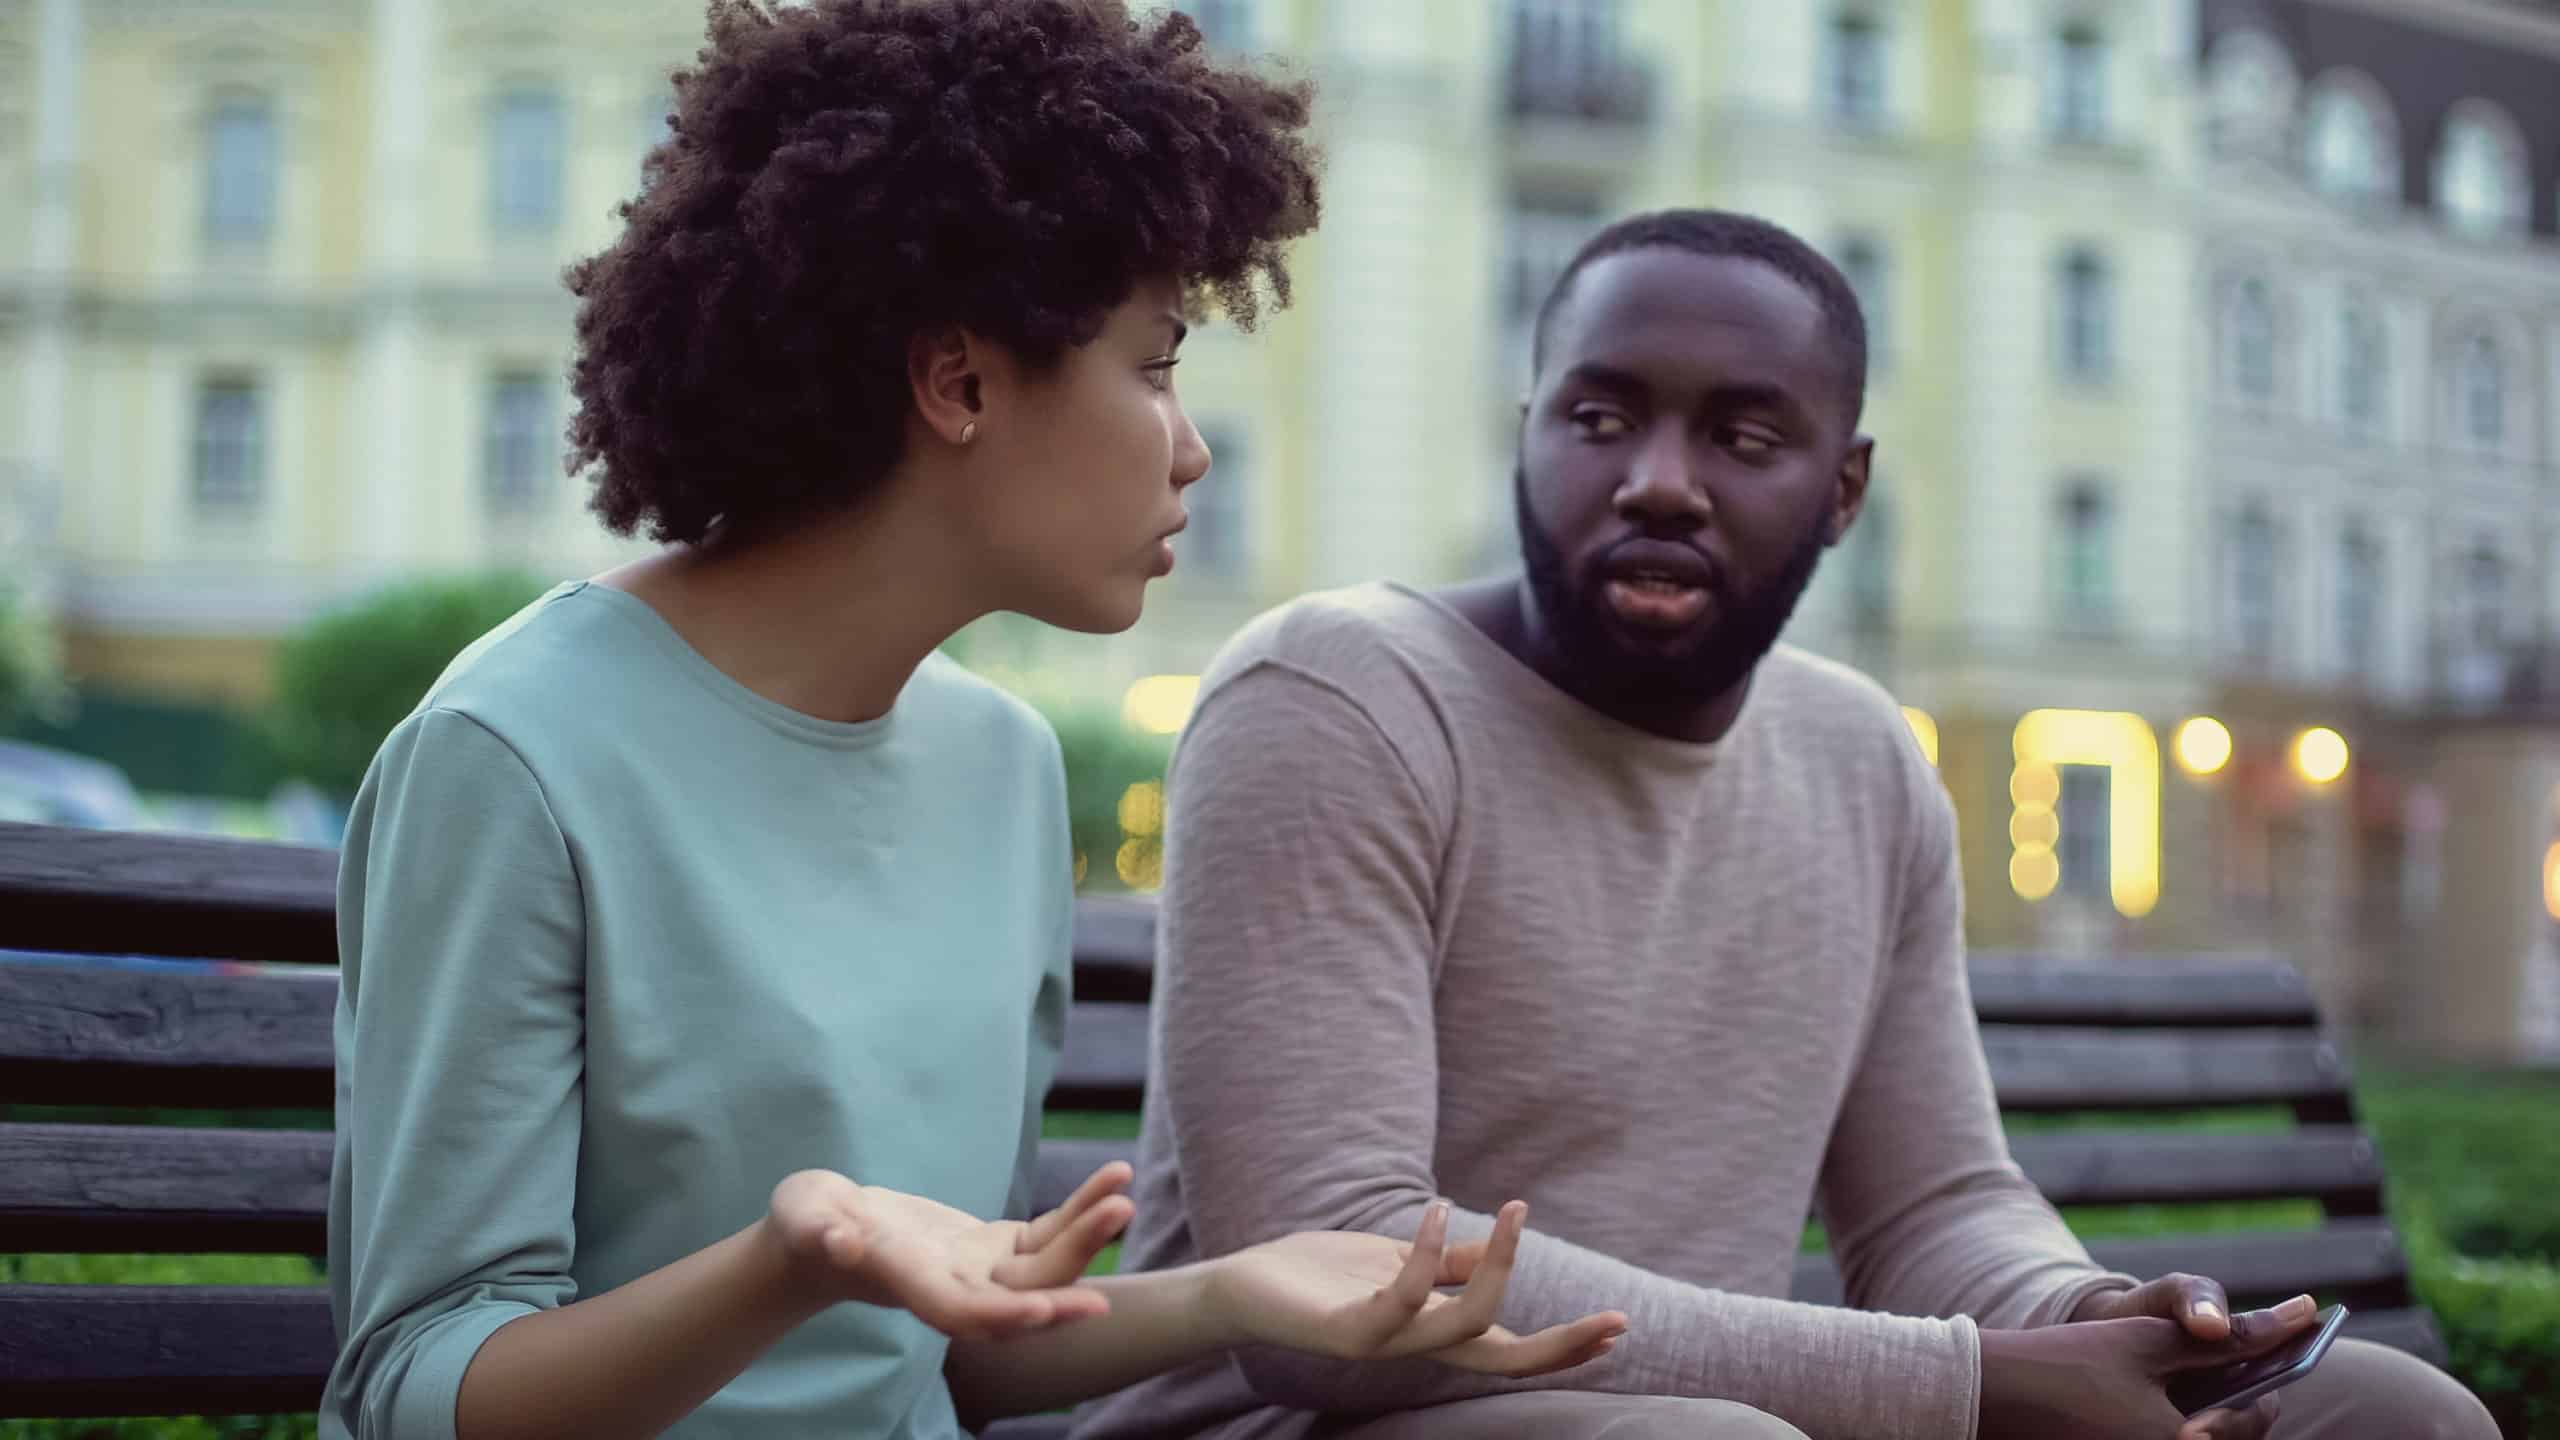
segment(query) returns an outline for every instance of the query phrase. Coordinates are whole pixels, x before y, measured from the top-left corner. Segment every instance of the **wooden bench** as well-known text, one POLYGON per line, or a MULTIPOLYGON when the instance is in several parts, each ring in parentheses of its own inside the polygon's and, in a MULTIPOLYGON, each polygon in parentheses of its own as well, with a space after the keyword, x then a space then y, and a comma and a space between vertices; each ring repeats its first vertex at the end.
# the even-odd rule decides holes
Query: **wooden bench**
MULTIPOLYGON (((162 968, 0 956, 0 1106, 16 1107, 0 1125, 0 1252, 323 1254, 330 1146, 334 854, 306 848, 0 825, 0 950, 275 963, 270 966, 162 968), (302 1112, 314 1130, 77 1123, 25 1108, 58 1106, 302 1112)), ((2219 1276, 2244 1306, 2307 1290, 2354 1306, 2351 1333, 2441 1359, 2432 1317, 2411 1302, 2404 1256, 2384 1211, 2381 1158, 2355 1120, 2345 1064, 2320 1030, 2310 992, 2292 969, 2267 961, 2187 956, 2100 968, 1984 954, 1973 961, 1974 993, 2001 1105, 2010 1115, 2278 1107, 2295 1118, 2281 1133, 2219 1134, 2123 1128, 2019 1135, 2016 1159, 2058 1204, 2100 1204, 2309 1199, 2322 1217, 2317 1229, 2097 1243, 2100 1260, 2141 1275, 2179 1269, 2219 1276)), ((303 1412, 314 1406, 334 1348, 326 1296, 314 1288, 0 1285, 0 1416, 303 1412)), ((1134 1112, 1143 1090, 1154 912, 1142 901, 1089 899, 1079 905, 1078 1000, 1051 1110, 1134 1112)), ((1128 1143, 1053 1140, 1040 1155, 1045 1204, 1128 1143)), ((1798 1272, 1797 1297, 1837 1304, 1840 1284, 1824 1258, 1810 1255, 1798 1272)), ((998 1426, 1005 1440, 1058 1435, 1055 1420, 998 1426)))

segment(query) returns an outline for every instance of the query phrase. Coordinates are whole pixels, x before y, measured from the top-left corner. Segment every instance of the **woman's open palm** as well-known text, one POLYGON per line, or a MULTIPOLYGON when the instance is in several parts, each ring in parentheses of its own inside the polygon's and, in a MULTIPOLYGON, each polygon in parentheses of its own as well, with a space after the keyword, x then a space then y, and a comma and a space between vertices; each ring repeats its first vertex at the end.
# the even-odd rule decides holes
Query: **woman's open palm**
POLYGON ((1528 1208, 1517 1200, 1502 1208, 1490 1239, 1446 1247, 1448 1205, 1434 1203, 1411 1244, 1372 1234, 1336 1231, 1299 1233, 1237 1252, 1221 1262, 1218 1282, 1220 1307, 1253 1341, 1346 1358, 1422 1356, 1472 1371, 1518 1377, 1569 1368, 1607 1353, 1627 1327, 1626 1317, 1613 1311, 1595 1314, 1523 1337, 1494 1324, 1515 1259, 1528 1208), (1441 1293, 1440 1286, 1464 1286, 1456 1296, 1441 1293))
POLYGON ((769 1214, 795 1266, 833 1298, 909 1310, 934 1328, 957 1339, 998 1338, 1104 1313, 1110 1308, 1100 1291, 1076 1284, 1094 1258, 1127 1225, 1133 1206, 1120 1192, 1132 1179, 1129 1166, 1117 1162, 1095 1172, 1062 1207, 1030 1221, 985 1221, 949 1206, 904 1192, 859 1184, 833 1171, 801 1171, 783 1180, 772 1194, 769 1214))

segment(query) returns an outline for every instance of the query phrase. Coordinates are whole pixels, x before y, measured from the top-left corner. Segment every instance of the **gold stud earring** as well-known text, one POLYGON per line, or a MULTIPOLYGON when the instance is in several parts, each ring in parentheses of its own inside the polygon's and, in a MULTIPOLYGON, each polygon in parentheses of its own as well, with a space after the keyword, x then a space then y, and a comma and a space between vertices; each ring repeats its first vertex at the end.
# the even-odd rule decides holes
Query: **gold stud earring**
POLYGON ((978 423, 973 420, 965 423, 958 437, 958 443, 964 446, 973 443, 978 431, 978 423))

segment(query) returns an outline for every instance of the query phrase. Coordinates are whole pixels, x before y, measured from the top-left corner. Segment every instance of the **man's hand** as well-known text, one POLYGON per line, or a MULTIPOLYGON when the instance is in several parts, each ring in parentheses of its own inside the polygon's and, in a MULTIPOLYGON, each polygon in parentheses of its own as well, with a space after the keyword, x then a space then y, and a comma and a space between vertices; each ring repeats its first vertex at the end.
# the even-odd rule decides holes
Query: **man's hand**
POLYGON ((2232 1316, 2224 1286, 2210 1278, 2175 1272, 2133 1289, 2102 1292, 2083 1301, 2070 1318, 2074 1323, 2148 1316, 2176 1321, 2194 1339, 2209 1342, 2258 1339, 2271 1328, 2284 1336, 2297 1332, 2315 1316, 2316 1306, 2310 1296, 2301 1296, 2269 1309, 2232 1316))
POLYGON ((2158 1306, 2153 1312, 2025 1331, 1984 1331, 1980 1440, 2035 1440, 2062 1434, 2092 1440, 2263 1440, 2275 1425, 2280 1397, 2269 1395, 2245 1410, 2214 1410, 2186 1420, 2166 1398, 2167 1379, 2181 1371, 2218 1367, 2271 1350, 2298 1334, 2317 1312, 2307 1297, 2231 1318, 2218 1285, 2207 1295, 2165 1281, 2107 1298, 2122 1306, 2158 1306), (2199 1325, 2220 1330, 2219 1339, 2200 1338, 2199 1325), (2211 1305, 2214 1317, 2199 1315, 2199 1305, 2211 1305))
POLYGON ((1117 1161, 1092 1175, 1061 1208, 1029 1222, 984 1221, 951 1207, 903 1192, 861 1185, 831 1170, 800 1171, 784 1179, 772 1193, 766 1227, 781 1247, 796 1285, 826 1302, 847 1300, 907 1310, 957 1340, 1002 1338, 1108 1312, 1108 1301, 1098 1290, 1077 1284, 1096 1254, 1118 1235, 1134 1211, 1122 1191, 1132 1178, 1130 1167, 1117 1161))
POLYGON ((1447 1202, 1432 1204, 1410 1246, 1376 1234, 1307 1231, 1243 1250, 1213 1263, 1208 1301, 1215 1326, 1241 1343, 1272 1344, 1346 1359, 1421 1356, 1465 1370, 1521 1377, 1570 1368, 1608 1353, 1628 1327, 1625 1315, 1606 1311, 1522 1337, 1495 1324, 1528 1212, 1524 1202, 1504 1205, 1489 1240, 1446 1248, 1447 1202), (1445 1284, 1465 1287, 1455 1297, 1438 1292, 1445 1284))

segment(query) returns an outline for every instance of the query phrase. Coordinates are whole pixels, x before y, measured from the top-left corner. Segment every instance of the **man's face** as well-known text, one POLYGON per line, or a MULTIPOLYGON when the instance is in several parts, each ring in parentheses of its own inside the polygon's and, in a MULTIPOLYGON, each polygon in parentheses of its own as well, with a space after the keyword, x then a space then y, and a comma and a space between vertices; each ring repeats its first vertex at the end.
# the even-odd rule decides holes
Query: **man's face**
POLYGON ((1585 268, 1554 315, 1539 376, 1524 419, 1517 487, 1518 519, 1528 582, 1555 649, 1591 699, 1649 706, 1703 703, 1729 692, 1773 646, 1828 545, 1844 533, 1864 495, 1869 443, 1855 435, 1846 375, 1815 298, 1781 272, 1758 262, 1651 247, 1607 257, 1585 268))

